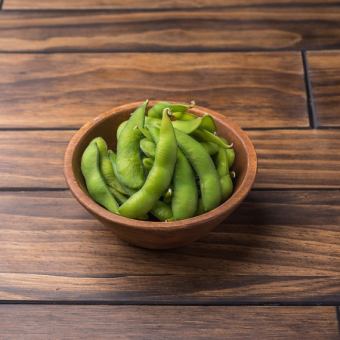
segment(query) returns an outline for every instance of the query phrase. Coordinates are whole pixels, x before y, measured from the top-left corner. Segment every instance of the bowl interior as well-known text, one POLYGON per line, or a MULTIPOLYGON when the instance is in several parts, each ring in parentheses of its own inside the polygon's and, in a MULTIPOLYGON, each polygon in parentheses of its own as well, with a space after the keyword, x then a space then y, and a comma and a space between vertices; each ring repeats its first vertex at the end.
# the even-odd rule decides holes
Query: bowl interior
MULTIPOLYGON (((214 117, 217 127, 218 134, 234 144, 236 156, 233 169, 237 174, 234 191, 232 197, 212 211, 219 209, 225 205, 229 205, 227 209, 232 209, 232 205, 237 205, 244 197, 248 192, 254 180, 256 171, 256 155, 252 144, 247 136, 238 126, 222 115, 208 109, 200 107, 196 107, 189 110, 196 115, 201 116, 207 113, 214 117), (237 200, 234 196, 238 196, 237 200)), ((115 150, 116 144, 116 131, 121 122, 127 119, 134 110, 140 103, 133 103, 112 110, 99 116, 93 121, 86 124, 77 132, 70 144, 73 142, 71 160, 74 179, 83 192, 88 195, 84 180, 80 168, 81 157, 86 147, 93 138, 100 136, 105 139, 109 147, 115 150)), ((122 219, 122 217, 115 215, 112 220, 116 218, 122 219)), ((99 205, 98 210, 104 210, 99 205)), ((212 213, 208 212, 200 216, 212 213)), ((150 223, 160 223, 158 222, 147 222, 150 223)), ((177 222, 169 222, 171 224, 177 222)))

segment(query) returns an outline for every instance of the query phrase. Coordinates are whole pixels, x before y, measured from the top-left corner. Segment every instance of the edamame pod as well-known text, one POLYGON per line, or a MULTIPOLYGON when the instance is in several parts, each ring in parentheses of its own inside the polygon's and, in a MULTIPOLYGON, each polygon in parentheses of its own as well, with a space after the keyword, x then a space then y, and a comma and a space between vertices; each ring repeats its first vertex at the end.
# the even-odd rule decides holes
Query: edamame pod
POLYGON ((220 138, 207 130, 203 129, 198 129, 193 132, 193 136, 201 141, 208 142, 212 142, 217 144, 217 145, 222 147, 226 149, 231 148, 232 148, 232 145, 229 145, 226 143, 220 138))
POLYGON ((132 189, 137 189, 141 188, 144 182, 145 178, 141 155, 139 149, 139 143, 143 136, 137 126, 143 127, 144 123, 145 112, 148 101, 145 101, 142 105, 135 110, 122 130, 117 141, 117 145, 116 168, 119 181, 126 186, 132 189))
POLYGON ((105 140, 101 137, 97 137, 90 142, 92 143, 96 143, 99 151, 100 156, 100 160, 99 162, 102 175, 107 185, 112 187, 116 189, 118 191, 124 194, 126 193, 123 186, 121 185, 116 176, 114 172, 112 164, 109 158, 109 152, 113 152, 112 151, 107 149, 107 145, 105 140))
POLYGON ((150 110, 149 108, 148 115, 149 117, 162 118, 162 114, 164 109, 168 108, 172 112, 186 112, 190 105, 178 103, 176 104, 175 102, 174 104, 167 102, 157 102, 150 110))
MULTIPOLYGON (((214 120, 212 116, 211 116, 207 114, 202 117, 199 117, 201 120, 200 127, 209 131, 213 133, 216 132, 217 128, 214 120)), ((190 121, 195 120, 199 118, 192 114, 187 112, 173 112, 172 116, 178 120, 181 121, 190 121)))
POLYGON ((112 195, 113 195, 120 205, 124 203, 127 199, 128 198, 114 188, 113 187, 109 187, 109 189, 112 195))
POLYGON ((118 126, 116 133, 117 140, 118 140, 121 132, 124 128, 126 125, 128 121, 128 120, 124 121, 118 126))
POLYGON ((193 120, 197 118, 196 116, 190 113, 184 112, 173 112, 172 116, 177 119, 180 120, 186 121, 193 120))
POLYGON ((150 133, 152 137, 152 140, 157 144, 159 140, 160 131, 159 128, 152 126, 148 126, 148 130, 150 133))
POLYGON ((218 174, 219 174, 221 187, 222 197, 223 201, 225 201, 232 194, 233 188, 233 183, 229 173, 228 159, 224 148, 220 147, 218 152, 215 158, 215 161, 218 174))
POLYGON ((200 186, 204 210, 205 212, 213 209, 219 205, 221 201, 221 191, 219 177, 214 164, 210 156, 201 144, 193 138, 180 131, 175 130, 178 145, 191 164, 195 171, 199 177, 200 186))
POLYGON ((142 129, 142 127, 138 127, 141 133, 143 134, 144 138, 151 140, 152 138, 149 131, 147 129, 143 127, 142 129))
POLYGON ((202 120, 200 128, 203 129, 204 129, 212 133, 215 133, 217 129, 214 119, 209 115, 207 114, 202 117, 202 120))
POLYGON ((173 182, 173 197, 171 203, 172 211, 174 220, 178 220, 188 218, 194 216, 197 209, 198 192, 195 179, 195 175, 193 170, 189 162, 180 149, 177 152, 177 159, 174 173, 173 182))
POLYGON ((197 212, 196 210, 196 215, 200 215, 204 213, 205 212, 204 210, 202 198, 199 198, 198 203, 197 212))
POLYGON ((145 138, 140 141, 140 147, 143 153, 148 157, 153 158, 155 157, 155 153, 156 147, 155 143, 151 140, 145 138))
POLYGON ((174 128, 187 134, 190 134, 195 131, 199 128, 202 122, 202 118, 198 117, 193 120, 186 120, 188 121, 182 120, 178 120, 172 121, 174 128))
POLYGON ((147 171, 150 171, 154 163, 154 160, 151 158, 143 158, 143 165, 147 171))
MULTIPOLYGON (((228 161, 228 165, 229 169, 233 166, 235 158, 235 152, 234 148, 227 148, 229 149, 225 149, 225 151, 227 155, 228 161)), ((229 143, 225 138, 221 137, 219 138, 227 144, 229 144, 229 143)))
POLYGON ((213 155, 217 153, 219 149, 218 145, 214 143, 210 142, 201 142, 201 144, 209 154, 209 155, 213 155))
MULTIPOLYGON (((117 174, 116 165, 116 154, 111 150, 109 150, 108 153, 109 158, 111 162, 115 175, 117 174)), ((122 189, 120 192, 125 195, 130 196, 136 192, 136 190, 129 188, 120 183, 119 183, 122 188, 122 189)))
MULTIPOLYGON (((113 188, 109 188, 110 191, 119 203, 120 205, 124 203, 128 198, 117 191, 113 188)), ((161 207, 158 206, 156 202, 157 209, 156 207, 156 213, 160 215, 161 216, 165 215, 165 211, 161 210, 161 207)), ((137 219, 142 220, 147 220, 149 215, 145 214, 138 217, 137 218, 137 219)))
POLYGON ((134 194, 119 208, 119 212, 124 216, 132 218, 135 218, 148 212, 152 209, 163 193, 169 186, 172 178, 176 161, 177 147, 176 139, 173 127, 166 111, 164 110, 160 130, 159 140, 157 144, 154 164, 150 171, 144 184, 141 189, 134 194))
POLYGON ((145 118, 145 126, 148 128, 153 127, 157 127, 159 130, 161 123, 161 119, 147 116, 145 118))
POLYGON ((87 189, 91 197, 98 203, 110 211, 117 214, 118 212, 118 204, 115 199, 110 192, 100 171, 100 156, 98 147, 96 143, 90 143, 85 150, 82 156, 81 163, 81 170, 83 175, 85 179, 87 189))
POLYGON ((171 219, 172 219, 172 211, 170 207, 165 203, 161 201, 157 201, 153 208, 151 209, 150 213, 158 219, 158 220, 163 221, 167 221, 171 219))

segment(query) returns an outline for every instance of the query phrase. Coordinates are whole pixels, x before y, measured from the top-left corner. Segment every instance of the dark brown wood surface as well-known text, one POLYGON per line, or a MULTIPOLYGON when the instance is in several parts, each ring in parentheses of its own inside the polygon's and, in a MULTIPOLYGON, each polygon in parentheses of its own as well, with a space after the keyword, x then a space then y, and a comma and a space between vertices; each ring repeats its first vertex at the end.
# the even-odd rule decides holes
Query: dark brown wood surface
POLYGON ((0 300, 14 301, 27 300, 40 301, 102 301, 140 303, 257 303, 340 303, 338 288, 340 277, 340 232, 339 227, 340 191, 324 191, 321 196, 320 191, 254 191, 234 214, 214 232, 189 246, 175 250, 158 252, 130 247, 117 239, 110 228, 103 226, 89 215, 73 198, 68 191, 54 192, 1 192, 0 197, 0 216, 2 221, 0 275, 0 300))
MULTIPOLYGON (((259 164, 257 177, 255 183, 255 188, 274 188, 278 189, 287 188, 333 188, 340 189, 340 131, 318 130, 278 130, 250 130, 248 133, 256 148, 259 164)), ((63 157, 68 142, 75 131, 3 131, 0 135, 0 188, 66 188, 63 172, 63 157)))
POLYGON ((234 119, 243 127, 267 127, 308 126, 307 108, 301 54, 297 52, 281 53, 245 53, 159 54, 79 54, 25 55, 0 54, 0 127, 69 128, 78 128, 88 120, 115 106, 139 100, 152 99, 170 99, 182 101, 196 100, 199 105, 212 108, 234 119))
POLYGON ((340 8, 336 6, 304 6, 298 7, 254 7, 215 9, 200 11, 187 10, 179 11, 130 11, 126 12, 106 11, 46 11, 3 11, 0 23, 0 51, 118 51, 130 52, 153 51, 203 51, 266 50, 314 48, 337 48, 340 44, 340 8))
POLYGON ((340 119, 339 107, 340 33, 340 2, 331 0, 251 0, 182 0, 153 1, 149 0, 60 0, 52 1, 4 0, 0 16, 0 338, 10 339, 83 338, 151 338, 310 339, 335 339, 339 338, 340 272, 340 119), (246 129, 256 148, 259 160, 258 176, 253 190, 237 210, 213 232, 189 246, 169 251, 150 251, 130 246, 118 239, 110 228, 102 225, 84 210, 67 190, 62 171, 64 150, 74 131, 90 119, 114 106, 146 98, 188 101, 192 99, 233 119, 246 129))
POLYGON ((299 0, 298 2, 294 0, 238 0, 164 0, 160 1, 148 0, 73 0, 56 0, 52 1, 38 0, 4 0, 4 9, 163 9, 202 8, 220 7, 222 8, 256 6, 254 7, 283 5, 290 6, 309 5, 318 6, 326 4, 335 4, 336 0, 326 0, 322 1, 318 0, 299 0))
POLYGON ((320 52, 308 52, 308 59, 310 70, 310 74, 315 104, 315 108, 320 126, 339 127, 340 125, 340 55, 339 51, 324 51, 320 52))
POLYGON ((178 307, 141 306, 137 307, 127 306, 22 306, 12 305, 5 308, 0 306, 0 325, 2 335, 7 339, 21 338, 24 333, 26 339, 40 339, 53 338, 57 334, 59 338, 75 338, 90 339, 97 338, 100 329, 100 339, 176 339, 186 336, 192 339, 219 339, 223 338, 240 339, 278 339, 297 338, 320 339, 336 339, 338 335, 334 307, 249 307, 245 309, 238 307, 196 307, 192 306, 178 307), (13 323, 13 319, 17 320, 17 327, 13 323))

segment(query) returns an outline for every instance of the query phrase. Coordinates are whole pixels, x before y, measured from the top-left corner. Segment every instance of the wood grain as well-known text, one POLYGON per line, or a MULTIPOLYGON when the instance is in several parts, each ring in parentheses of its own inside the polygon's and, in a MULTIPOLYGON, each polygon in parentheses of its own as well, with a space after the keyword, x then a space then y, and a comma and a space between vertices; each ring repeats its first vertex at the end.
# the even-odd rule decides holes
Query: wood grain
POLYGON ((36 301, 108 301, 118 303, 171 303, 184 304, 207 303, 211 304, 232 303, 248 304, 261 303, 295 303, 340 304, 339 284, 340 276, 340 241, 339 233, 340 191, 281 192, 277 191, 266 191, 252 192, 238 210, 213 233, 187 247, 169 251, 150 251, 128 246, 116 238, 111 229, 102 225, 91 217, 71 196, 67 191, 57 192, 0 192, 1 235, 0 240, 0 300, 11 301, 31 300, 36 301))
MULTIPOLYGON (((127 0, 123 1, 119 0, 55 0, 50 2, 43 0, 37 0, 33 1, 27 0, 4 0, 4 9, 172 9, 193 8, 220 7, 224 8, 233 7, 262 6, 275 6, 279 5, 286 6, 296 6, 297 2, 294 0, 276 0, 275 2, 272 0, 252 0, 250 3, 249 0, 164 0, 160 1, 146 0, 127 0)), ((310 5, 315 5, 336 4, 336 1, 332 0, 325 0, 321 2, 320 0, 299 0, 297 4, 310 5)))
POLYGON ((86 339, 100 338, 105 339, 164 339, 186 338, 193 339, 219 339, 223 338, 242 339, 285 339, 289 338, 328 339, 338 339, 337 325, 334 307, 254 307, 245 308, 235 307, 196 307, 192 306, 182 307, 171 306, 167 307, 153 306, 23 306, 13 305, 0 307, 0 325, 3 336, 7 339, 16 339, 20 338, 33 339, 59 338, 86 339))
POLYGON ((0 156, 1 162, 0 169, 0 187, 9 188, 21 187, 60 188, 65 188, 66 184, 63 175, 63 159, 65 150, 68 142, 73 134, 72 131, 2 131, 0 134, 0 156))
POLYGON ((249 135, 254 143, 258 158, 258 174, 255 186, 258 188, 340 188, 340 153, 336 150, 340 150, 340 130, 273 130, 271 131, 249 131, 249 135))
MULTIPOLYGON (((340 130, 262 130, 260 131, 247 131, 255 146, 258 158, 258 172, 255 184, 255 188, 275 188, 279 189, 286 188, 340 188, 340 179, 338 175, 340 170, 340 130)), ((63 157, 67 143, 75 131, 3 131, 0 135, 0 188, 66 188, 63 173, 63 157)))
POLYGON ((319 52, 308 52, 309 72, 311 80, 314 99, 316 111, 320 127, 321 126, 340 127, 340 74, 340 51, 321 51, 319 52))
POLYGON ((205 106, 232 117, 244 127, 267 127, 308 126, 308 121, 302 63, 300 53, 224 53, 214 54, 210 53, 194 54, 190 53, 166 54, 68 54, 42 55, 15 55, 0 54, 0 127, 34 127, 38 128, 59 127, 79 127, 91 118, 117 105, 146 99, 164 99, 182 101, 196 100, 199 105, 205 106))
POLYGON ((251 7, 201 10, 163 11, 130 11, 124 12, 106 11, 3 11, 0 22, 0 51, 44 51, 55 52, 72 51, 76 52, 85 51, 147 52, 167 51, 180 52, 254 50, 305 49, 338 48, 340 44, 340 29, 338 24, 340 19, 340 8, 336 6, 304 6, 298 7, 251 7))

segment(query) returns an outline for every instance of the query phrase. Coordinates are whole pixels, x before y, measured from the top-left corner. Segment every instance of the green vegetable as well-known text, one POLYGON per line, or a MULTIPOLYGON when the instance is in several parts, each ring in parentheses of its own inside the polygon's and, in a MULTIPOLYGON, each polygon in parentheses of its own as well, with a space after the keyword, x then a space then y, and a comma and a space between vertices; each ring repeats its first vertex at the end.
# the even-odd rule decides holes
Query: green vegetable
POLYGON ((159 199, 165 190, 169 187, 173 174, 176 161, 177 147, 176 139, 173 127, 166 111, 164 110, 160 130, 159 140, 157 144, 154 163, 142 188, 134 194, 119 208, 119 212, 124 216, 132 218, 142 215, 150 211, 159 199))
POLYGON ((81 170, 85 180, 88 191, 91 197, 98 203, 104 207, 108 210, 114 213, 118 213, 118 204, 115 199, 110 192, 100 171, 100 155, 97 143, 90 143, 85 150, 82 156, 81 163, 81 170))

